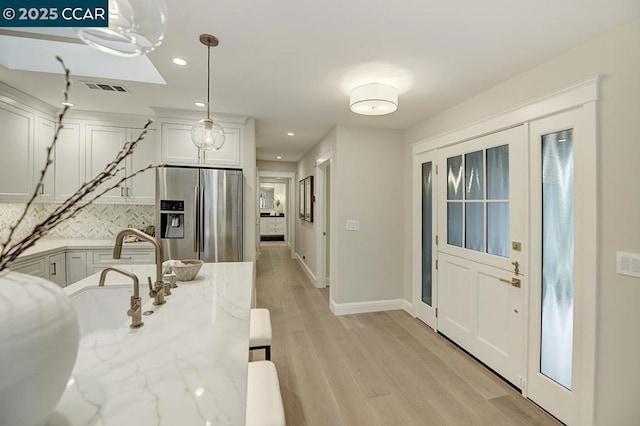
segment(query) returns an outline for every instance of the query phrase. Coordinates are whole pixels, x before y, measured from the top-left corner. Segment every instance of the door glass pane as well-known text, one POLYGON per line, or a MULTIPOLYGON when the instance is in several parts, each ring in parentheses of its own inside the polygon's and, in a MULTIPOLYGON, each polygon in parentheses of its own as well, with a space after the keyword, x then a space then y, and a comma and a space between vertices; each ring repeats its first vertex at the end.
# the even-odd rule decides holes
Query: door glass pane
POLYGON ((466 203, 466 220, 465 233, 466 231, 465 247, 472 250, 484 252, 484 203, 466 203))
POLYGON ((456 202, 447 202, 447 244, 462 247, 463 229, 463 204, 456 202))
POLYGON ((447 199, 452 200, 462 200, 462 157, 460 154, 459 156, 451 157, 447 159, 447 199))
POLYGON ((542 302, 541 335, 541 359, 540 372, 566 388, 571 389, 572 370, 574 258, 574 181, 573 136, 572 130, 568 130, 542 136, 542 302))
POLYGON ((432 307, 432 242, 433 238, 432 231, 432 205, 433 201, 432 196, 432 162, 422 163, 422 301, 432 307))
POLYGON ((498 200, 505 200, 509 199, 509 145, 503 145, 486 150, 487 172, 487 199, 498 200))
POLYGON ((471 153, 465 154, 465 188, 466 194, 465 199, 470 200, 480 200, 484 199, 484 183, 483 160, 483 151, 477 151, 471 153))
POLYGON ((487 205, 487 253, 504 257, 509 257, 510 253, 509 243, 510 239, 509 231, 510 231, 509 203, 505 202, 489 202, 487 205))

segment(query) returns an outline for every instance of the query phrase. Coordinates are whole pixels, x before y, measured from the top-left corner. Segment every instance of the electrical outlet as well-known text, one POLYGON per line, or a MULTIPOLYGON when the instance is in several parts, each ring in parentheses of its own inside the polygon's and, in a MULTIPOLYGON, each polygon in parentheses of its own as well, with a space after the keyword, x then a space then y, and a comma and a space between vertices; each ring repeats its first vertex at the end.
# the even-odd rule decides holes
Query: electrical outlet
POLYGON ((346 230, 351 231, 359 231, 359 220, 347 220, 346 223, 346 230))
POLYGON ((618 274, 626 275, 634 277, 640 277, 640 254, 624 252, 617 252, 616 265, 616 270, 618 274))

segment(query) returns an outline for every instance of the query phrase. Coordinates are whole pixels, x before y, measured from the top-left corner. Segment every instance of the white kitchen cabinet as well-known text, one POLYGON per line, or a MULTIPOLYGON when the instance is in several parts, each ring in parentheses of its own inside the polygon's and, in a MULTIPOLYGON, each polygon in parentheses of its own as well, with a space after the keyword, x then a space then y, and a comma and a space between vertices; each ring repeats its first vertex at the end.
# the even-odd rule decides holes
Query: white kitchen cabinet
POLYGON ((61 287, 65 287, 67 285, 66 276, 65 259, 65 255, 64 250, 63 252, 56 254, 48 256, 49 271, 49 275, 48 279, 53 282, 57 284, 61 287))
POLYGON ((33 162, 35 114, 7 103, 0 101, 0 129, 2 129, 2 153, 0 157, 0 168, 2 175, 6 178, 0 179, 0 200, 6 202, 23 202, 29 199, 33 190, 33 162))
MULTIPOLYGON (((191 124, 183 124, 165 122, 161 124, 161 161, 168 164, 198 164, 198 151, 191 139, 191 124)), ((219 151, 207 151, 205 164, 215 166, 232 167, 237 167, 241 166, 240 152, 242 126, 236 124, 220 122, 226 132, 225 143, 219 151)))
MULTIPOLYGON (((84 181, 85 155, 84 144, 81 139, 81 131, 80 124, 65 121, 63 128, 59 131, 58 139, 51 157, 53 163, 49 167, 43 183, 40 187, 37 201, 42 202, 64 201, 76 191, 84 181)), ((40 175, 46 161, 48 147, 51 145, 56 128, 56 122, 40 115, 37 119, 37 129, 35 141, 35 148, 34 183, 40 179, 40 175)))
MULTIPOLYGON (((126 201, 137 204, 155 204, 155 169, 150 169, 136 176, 125 183, 126 187, 125 191, 126 201)), ((156 164, 157 160, 157 149, 156 130, 149 129, 143 140, 139 142, 132 156, 128 159, 127 168, 128 173, 132 173, 145 167, 151 164, 156 164)), ((139 136, 142 130, 138 129, 127 129, 127 140, 134 140, 139 136)))
MULTIPOLYGON (((34 145, 34 185, 40 180, 41 172, 45 167, 47 159, 47 149, 52 143, 55 132, 55 122, 42 116, 38 116, 36 120, 37 124, 34 145)), ((50 164, 43 180, 38 189, 38 202, 52 202, 54 199, 54 186, 55 164, 55 151, 51 154, 51 159, 54 163, 50 164)))
POLYGON ((54 175, 55 175, 54 190, 55 201, 63 202, 70 196, 75 193, 85 180, 85 144, 82 137, 81 123, 65 121, 64 125, 60 132, 58 140, 56 144, 54 166, 55 164, 54 175))
POLYGON ((12 271, 26 274, 38 277, 45 279, 49 279, 48 260, 48 256, 42 256, 42 257, 31 259, 27 261, 17 261, 13 263, 10 267, 12 271))
POLYGON ((87 277, 89 272, 87 266, 87 251, 71 250, 66 252, 66 275, 68 286, 87 277))
MULTIPOLYGON (((123 245, 123 250, 120 259, 113 259, 113 250, 95 250, 91 251, 90 256, 89 275, 99 272, 109 266, 140 264, 155 264, 155 251, 153 248, 135 249, 130 249, 123 245)), ((139 277, 142 282, 147 277, 139 277)))
MULTIPOLYGON (((87 155, 87 180, 91 179, 103 170, 106 165, 115 157, 127 141, 137 138, 142 130, 114 126, 92 125, 86 125, 87 155)), ((155 204, 155 170, 149 170, 131 179, 123 182, 120 187, 109 191, 97 201, 101 203, 121 204, 125 203, 148 204, 155 204)), ((117 175, 109 185, 113 185, 115 180, 131 174, 151 163, 156 163, 156 137, 155 130, 149 129, 144 139, 139 142, 133 154, 124 161, 119 167, 117 175)), ((102 191, 108 186, 104 184, 102 191)))
MULTIPOLYGON (((126 140, 126 128, 110 126, 94 125, 87 125, 85 129, 86 146, 87 150, 86 162, 87 172, 87 181, 92 179, 105 169, 107 164, 113 160, 124 144, 126 140)), ((120 188, 113 189, 105 193, 97 202, 102 203, 123 203, 125 196, 125 189, 123 184, 120 188)), ((95 194, 99 194, 108 187, 114 184, 115 179, 123 177, 127 166, 123 164, 119 166, 116 177, 109 182, 102 185, 96 190, 95 194)))
POLYGON ((46 279, 55 283, 61 287, 66 287, 65 256, 64 249, 59 252, 48 255, 44 255, 30 259, 26 261, 17 261, 11 265, 10 269, 15 272, 18 272, 46 279))

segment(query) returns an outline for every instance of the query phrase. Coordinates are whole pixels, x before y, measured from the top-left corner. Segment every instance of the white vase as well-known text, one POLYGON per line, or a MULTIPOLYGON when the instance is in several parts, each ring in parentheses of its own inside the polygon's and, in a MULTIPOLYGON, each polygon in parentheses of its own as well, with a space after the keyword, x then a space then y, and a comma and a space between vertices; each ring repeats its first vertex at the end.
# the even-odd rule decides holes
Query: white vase
POLYGON ((60 287, 44 279, 4 270, 0 274, 0 423, 4 425, 38 426, 45 424, 60 399, 65 389, 77 356, 79 339, 79 329, 76 313, 71 301, 60 287))

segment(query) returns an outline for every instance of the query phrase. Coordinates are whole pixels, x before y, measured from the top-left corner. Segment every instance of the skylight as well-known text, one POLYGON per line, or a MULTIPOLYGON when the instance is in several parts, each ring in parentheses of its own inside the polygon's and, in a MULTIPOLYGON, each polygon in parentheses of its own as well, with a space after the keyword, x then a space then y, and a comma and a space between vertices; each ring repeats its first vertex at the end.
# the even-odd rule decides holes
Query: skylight
POLYGON ((113 80, 122 80, 158 84, 167 84, 163 78, 146 55, 132 58, 122 58, 102 53, 82 43, 77 43, 77 39, 69 38, 70 42, 60 41, 64 38, 56 35, 53 40, 34 34, 29 35, 25 33, 25 37, 0 33, 0 64, 10 69, 27 71, 63 74, 59 64, 55 59, 56 55, 62 57, 75 76, 80 76, 113 80))

